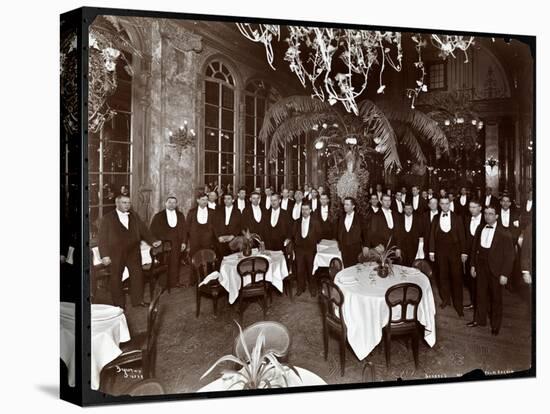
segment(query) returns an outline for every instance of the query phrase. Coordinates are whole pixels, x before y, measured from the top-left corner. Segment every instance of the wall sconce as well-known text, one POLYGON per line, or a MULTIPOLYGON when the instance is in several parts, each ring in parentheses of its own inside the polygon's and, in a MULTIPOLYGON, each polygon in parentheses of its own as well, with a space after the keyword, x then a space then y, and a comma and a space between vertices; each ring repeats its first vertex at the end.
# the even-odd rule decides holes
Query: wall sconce
POLYGON ((497 174, 498 170, 498 159, 492 156, 491 156, 486 160, 485 165, 487 175, 491 176, 495 176, 497 174))
POLYGON ((355 137, 348 137, 347 139, 346 137, 345 143, 349 145, 356 145, 357 143, 357 138, 355 137))
POLYGON ((185 119, 183 123, 179 128, 174 131, 170 130, 168 134, 169 136, 170 144, 174 145, 177 147, 180 157, 183 150, 187 148, 195 145, 195 137, 196 135, 194 129, 188 127, 188 123, 185 119))

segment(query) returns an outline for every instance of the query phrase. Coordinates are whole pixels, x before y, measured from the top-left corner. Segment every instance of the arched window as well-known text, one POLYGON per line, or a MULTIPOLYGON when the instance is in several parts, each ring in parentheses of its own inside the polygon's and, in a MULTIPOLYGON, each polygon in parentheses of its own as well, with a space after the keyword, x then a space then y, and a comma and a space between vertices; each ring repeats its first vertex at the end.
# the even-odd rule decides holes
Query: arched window
POLYGON ((234 186, 235 170, 235 97, 234 90, 235 84, 233 76, 224 64, 218 61, 214 61, 206 68, 204 87, 204 127, 204 178, 205 184, 210 185, 212 189, 222 186, 226 189, 228 185, 234 186))
POLYGON ((256 187, 263 187, 270 185, 278 192, 283 185, 285 178, 285 149, 279 149, 278 158, 270 162, 266 159, 267 149, 267 145, 258 139, 263 122, 264 116, 266 111, 272 103, 280 99, 280 94, 267 83, 261 80, 257 80, 249 83, 246 88, 245 93, 245 110, 246 114, 245 125, 245 138, 244 151, 245 173, 245 185, 250 190, 256 187))

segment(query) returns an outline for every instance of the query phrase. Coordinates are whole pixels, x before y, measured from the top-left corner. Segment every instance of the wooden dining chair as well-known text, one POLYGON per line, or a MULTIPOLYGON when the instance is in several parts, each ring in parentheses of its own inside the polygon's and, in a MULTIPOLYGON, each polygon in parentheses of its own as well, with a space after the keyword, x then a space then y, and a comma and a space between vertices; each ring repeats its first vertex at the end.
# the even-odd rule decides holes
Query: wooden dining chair
POLYGON ((334 281, 335 275, 343 269, 343 263, 341 259, 336 257, 335 257, 333 258, 332 258, 329 264, 329 276, 332 281, 334 281))
POLYGON ((415 366, 418 367, 418 359, 419 341, 424 329, 423 325, 418 320, 418 309, 422 296, 422 291, 420 287, 413 283, 400 283, 391 287, 386 291, 385 298, 386 303, 389 309, 389 317, 387 325, 383 329, 384 345, 387 368, 391 366, 391 342, 392 338, 398 336, 400 337, 407 336, 411 341, 415 366), (412 306, 412 317, 408 317, 407 310, 412 306), (398 318, 394 318, 397 309, 398 311, 398 318))
POLYGON ((292 285, 296 280, 295 258, 295 254, 294 247, 292 241, 284 247, 284 254, 287 267, 289 273, 287 277, 283 281, 283 289, 285 294, 290 298, 291 302, 295 301, 294 300, 293 295, 293 289, 292 285))
POLYGON ((217 316, 218 302, 218 298, 225 295, 227 292, 221 285, 218 280, 213 280, 206 284, 199 286, 202 281, 211 273, 219 269, 217 256, 214 250, 208 249, 201 249, 194 254, 192 258, 192 265, 196 272, 198 279, 196 286, 196 317, 198 318, 200 314, 201 300, 202 296, 210 297, 213 302, 213 311, 215 316, 217 316))
POLYGON ((125 368, 131 368, 140 371, 143 379, 149 379, 154 377, 156 372, 157 347, 157 343, 159 324, 159 312, 160 298, 163 292, 159 292, 151 302, 148 309, 147 316, 147 327, 145 332, 132 333, 130 341, 121 345, 122 354, 105 366, 101 372, 102 381, 101 379, 102 389, 107 390, 111 389, 116 377, 116 373, 125 368))
POLYGON ((347 328, 343 318, 343 309, 344 297, 342 292, 338 286, 332 281, 325 278, 321 281, 320 300, 322 313, 323 331, 324 357, 326 361, 328 357, 328 347, 330 334, 334 334, 338 338, 340 351, 340 360, 341 376, 344 376, 345 372, 346 345, 347 341, 347 328))
MULTIPOLYGON (((286 326, 278 322, 272 321, 260 321, 249 326, 243 330, 244 341, 249 354, 251 354, 260 333, 264 335, 265 340, 263 350, 266 352, 271 352, 278 358, 283 361, 287 359, 291 342, 290 334, 286 326)), ((234 344, 234 355, 243 361, 247 359, 245 350, 242 343, 239 335, 236 336, 234 344)))
POLYGON ((254 257, 247 257, 240 260, 237 265, 237 272, 241 279, 241 285, 239 293, 239 316, 241 324, 246 307, 250 301, 258 302, 262 308, 264 319, 266 316, 268 304, 269 290, 269 283, 265 278, 269 268, 269 262, 265 257, 256 256, 254 257), (245 286, 245 278, 250 277, 250 283, 245 286))
MULTIPOLYGON (((150 301, 153 299, 156 286, 159 280, 166 286, 168 286, 168 265, 170 260, 170 256, 172 248, 172 244, 170 240, 164 240, 159 247, 150 247, 150 253, 152 261, 151 263, 143 265, 142 270, 144 284, 148 284, 150 301)), ((170 287, 166 288, 170 293, 170 287)))

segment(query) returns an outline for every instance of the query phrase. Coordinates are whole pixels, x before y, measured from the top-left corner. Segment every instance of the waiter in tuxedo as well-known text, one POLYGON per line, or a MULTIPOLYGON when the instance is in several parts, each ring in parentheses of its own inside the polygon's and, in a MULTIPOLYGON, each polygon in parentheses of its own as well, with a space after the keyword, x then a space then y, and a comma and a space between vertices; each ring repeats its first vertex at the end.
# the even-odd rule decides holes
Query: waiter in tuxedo
POLYGON ((271 208, 271 196, 273 193, 272 187, 268 186, 267 186, 264 191, 264 197, 260 200, 260 204, 263 211, 266 212, 271 208))
POLYGON ((290 215, 292 220, 295 221, 299 219, 300 219, 302 210, 301 209, 302 203, 304 196, 302 192, 303 191, 297 190, 294 194, 294 198, 295 202, 294 202, 291 210, 290 211, 290 215))
POLYGON ((412 194, 410 198, 410 201, 413 207, 414 212, 421 214, 425 212, 427 209, 426 200, 421 197, 419 187, 415 185, 411 189, 412 194))
POLYGON ((268 213, 264 213, 260 205, 260 193, 256 192, 251 193, 250 200, 250 205, 244 210, 242 220, 242 230, 249 230, 250 232, 258 234, 263 241, 264 238, 263 215, 268 213))
POLYGON ((280 198, 279 194, 271 194, 271 208, 263 214, 264 224, 263 222, 265 248, 268 250, 279 251, 283 251, 285 246, 290 240, 292 231, 291 220, 288 215, 287 211, 281 209, 280 204, 280 198))
POLYGON ((423 217, 424 243, 423 242, 425 255, 427 258, 429 254, 429 250, 428 246, 430 237, 431 226, 435 217, 435 216, 439 214, 439 210, 438 199, 433 197, 428 200, 428 210, 424 213, 423 217))
POLYGON ((485 195, 483 207, 485 208, 491 206, 498 210, 499 207, 499 202, 496 196, 493 195, 493 191, 491 187, 486 187, 486 195, 485 195))
POLYGON ((125 266, 128 270, 130 276, 130 294, 132 306, 149 306, 143 300, 143 280, 140 245, 142 240, 155 247, 161 246, 161 242, 155 239, 145 224, 131 208, 131 202, 128 196, 120 195, 115 198, 116 208, 102 217, 99 229, 98 246, 103 265, 111 267, 110 286, 112 300, 115 306, 124 307, 125 299, 122 289, 122 278, 125 266))
POLYGON ((295 249, 295 255, 297 275, 297 291, 296 295, 299 296, 306 290, 306 284, 309 284, 310 293, 313 295, 314 286, 311 280, 313 271, 313 263, 317 249, 317 245, 320 240, 320 235, 321 231, 319 223, 312 214, 311 206, 307 203, 301 204, 301 217, 297 220, 293 222, 293 230, 292 232, 295 249))
POLYGON ((442 212, 435 217, 431 228, 429 246, 429 257, 432 262, 437 261, 437 265, 440 284, 440 292, 442 299, 441 309, 449 305, 452 297, 453 305, 458 315, 463 317, 463 294, 462 265, 466 262, 467 258, 464 229, 464 226, 460 216, 450 211, 449 206, 449 197, 443 197, 438 201, 442 212))
POLYGON ((460 192, 460 194, 457 200, 455 200, 455 212, 460 215, 464 218, 469 216, 469 205, 470 199, 468 196, 468 192, 466 188, 467 187, 461 187, 460 192))
MULTIPOLYGON (((471 200, 469 203, 469 215, 464 217, 465 233, 466 249, 467 253, 472 251, 474 237, 478 228, 485 225, 485 222, 483 217, 481 203, 477 200, 471 200)), ((470 273, 471 265, 471 256, 470 254, 465 264, 464 279, 464 284, 467 288, 470 298, 470 304, 463 306, 465 310, 474 309, 473 321, 467 324, 468 328, 475 326, 475 317, 477 309, 476 304, 476 280, 472 278, 470 273)))
POLYGON ((380 212, 372 217, 368 231, 368 247, 374 247, 381 245, 385 247, 389 244, 397 247, 396 254, 397 258, 401 256, 400 240, 401 234, 401 221, 399 218, 399 214, 391 210, 391 196, 385 194, 382 196, 380 212))
POLYGON ((527 199, 525 200, 521 209, 520 216, 520 224, 522 229, 526 229, 527 225, 531 223, 532 219, 532 209, 533 205, 532 194, 532 190, 529 190, 527 195, 527 199))
POLYGON ((192 258, 195 253, 202 249, 209 249, 216 250, 216 244, 214 231, 215 211, 209 208, 208 207, 208 198, 207 194, 199 193, 196 200, 198 205, 190 210, 187 217, 187 227, 186 232, 190 250, 190 257, 192 258))
POLYGON ((237 211, 242 215, 245 209, 249 204, 249 203, 246 199, 246 188, 244 187, 240 187, 237 194, 237 199, 236 199, 234 204, 237 211))
POLYGON ((515 243, 516 243, 520 233, 520 224, 519 220, 520 220, 519 214, 516 209, 512 206, 512 202, 510 196, 506 193, 502 195, 500 202, 500 209, 496 211, 499 218, 499 223, 504 228, 509 231, 515 243))
POLYGON ((215 211, 218 206, 218 195, 217 191, 211 191, 207 194, 208 196, 208 202, 207 207, 215 211))
POLYGON ((343 263, 344 267, 349 267, 358 263, 358 258, 362 252, 365 256, 368 252, 368 240, 366 227, 360 215, 355 211, 356 205, 355 199, 347 196, 344 200, 344 213, 339 219, 336 230, 338 245, 342 255, 343 263))
POLYGON ((235 205, 233 198, 233 195, 228 193, 224 195, 224 208, 219 208, 216 214, 214 226, 214 231, 217 241, 218 251, 221 256, 226 256, 232 253, 229 244, 234 238, 240 234, 241 230, 241 213, 235 205))
POLYGON ((514 252, 514 246, 510 233, 504 230, 497 220, 498 216, 494 207, 486 207, 484 213, 486 225, 478 227, 473 243, 471 265, 471 276, 476 278, 477 292, 477 304, 476 325, 485 326, 487 318, 488 309, 490 305, 490 315, 491 331, 493 335, 499 335, 502 319, 502 288, 508 281, 513 270, 514 252))
POLYGON ((369 202, 370 205, 367 209, 365 220, 365 223, 367 231, 369 231, 371 224, 372 219, 380 210, 380 202, 378 198, 377 194, 374 193, 370 195, 369 202))
POLYGON ((319 195, 318 191, 314 188, 312 188, 310 193, 311 195, 309 202, 311 206, 313 214, 314 213, 317 211, 319 204, 319 195))
POLYGON ((282 209, 288 212, 289 212, 289 216, 291 214, 294 204, 294 200, 290 197, 290 193, 289 189, 285 187, 285 188, 282 189, 282 193, 281 194, 282 196, 280 205, 282 209))
POLYGON ((179 274, 181 262, 181 252, 185 251, 187 242, 186 227, 186 222, 184 214, 179 211, 176 197, 171 196, 166 199, 165 205, 165 209, 157 213, 153 218, 151 222, 150 229, 153 236, 162 241, 169 241, 171 245, 170 259, 168 265, 168 276, 167 280, 159 280, 163 288, 177 288, 182 287, 179 282, 179 274))
POLYGON ((392 201, 391 209, 396 212, 400 214, 403 214, 404 210, 404 203, 403 196, 400 190, 396 191, 394 199, 392 201))
POLYGON ((424 236, 421 216, 414 214, 412 203, 405 203, 403 215, 398 215, 398 221, 400 222, 398 226, 401 230, 401 235, 399 239, 401 250, 402 265, 411 266, 416 257, 418 250, 420 241, 424 236))
POLYGON ((334 228, 335 224, 334 219, 330 211, 330 202, 328 194, 323 193, 320 197, 320 206, 316 212, 316 220, 320 223, 321 233, 321 239, 327 239, 329 240, 334 239, 334 228))

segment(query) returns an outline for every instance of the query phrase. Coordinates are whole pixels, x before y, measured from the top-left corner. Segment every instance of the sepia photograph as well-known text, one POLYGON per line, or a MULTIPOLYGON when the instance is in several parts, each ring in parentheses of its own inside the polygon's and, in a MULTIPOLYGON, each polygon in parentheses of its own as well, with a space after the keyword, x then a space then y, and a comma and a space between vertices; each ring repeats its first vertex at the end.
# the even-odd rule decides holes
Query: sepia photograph
POLYGON ((89 263, 89 276, 82 279, 89 296, 89 389, 111 396, 199 395, 204 397, 413 384, 535 376, 534 250, 535 174, 535 37, 420 29, 185 15, 168 17, 104 9, 82 32, 62 29, 60 47, 62 163, 61 202, 66 225, 62 225, 61 359, 61 382, 70 388, 80 381, 75 333, 79 301, 63 294, 63 288, 75 283, 76 262, 89 263), (84 249, 79 250, 73 216, 85 214, 84 249), (72 169, 72 156, 83 156, 84 188, 72 169), (79 73, 85 73, 85 105, 79 123, 79 73), (80 135, 85 130, 81 149, 71 142, 80 135), (83 188, 87 191, 82 206, 77 201, 83 188))

